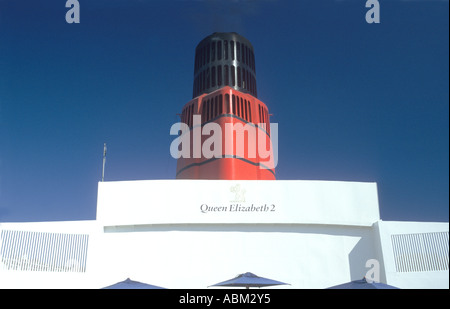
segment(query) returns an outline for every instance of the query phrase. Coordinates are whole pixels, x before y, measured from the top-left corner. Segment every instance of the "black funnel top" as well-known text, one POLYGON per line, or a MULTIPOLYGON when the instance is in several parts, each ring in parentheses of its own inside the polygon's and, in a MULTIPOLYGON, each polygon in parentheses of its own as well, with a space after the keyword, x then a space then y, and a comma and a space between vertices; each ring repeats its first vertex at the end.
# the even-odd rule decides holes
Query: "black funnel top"
POLYGON ((209 93, 225 86, 229 86, 239 91, 257 96, 254 49, 250 42, 245 38, 235 32, 227 33, 220 33, 216 32, 204 39, 197 45, 195 55, 194 77, 193 98, 205 93, 209 93))

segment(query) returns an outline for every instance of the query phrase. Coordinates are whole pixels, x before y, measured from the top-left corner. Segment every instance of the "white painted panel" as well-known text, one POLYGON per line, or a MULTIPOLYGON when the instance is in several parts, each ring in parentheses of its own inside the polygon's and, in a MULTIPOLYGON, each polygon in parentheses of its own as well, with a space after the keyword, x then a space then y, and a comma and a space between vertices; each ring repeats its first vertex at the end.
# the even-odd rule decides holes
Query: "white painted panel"
POLYGON ((284 223, 329 224, 370 226, 379 219, 377 188, 375 183, 338 182, 334 181, 244 181, 208 180, 150 180, 146 181, 107 182, 99 183, 97 218, 104 226, 151 224, 240 223, 284 223))

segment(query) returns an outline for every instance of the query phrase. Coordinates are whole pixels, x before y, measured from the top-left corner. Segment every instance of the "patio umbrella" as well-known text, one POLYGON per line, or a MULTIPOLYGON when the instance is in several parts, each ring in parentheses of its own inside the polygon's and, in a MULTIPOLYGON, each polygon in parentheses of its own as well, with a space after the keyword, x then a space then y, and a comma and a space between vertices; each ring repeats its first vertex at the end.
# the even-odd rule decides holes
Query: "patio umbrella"
POLYGON ((364 278, 360 280, 356 280, 346 283, 330 287, 327 289, 397 289, 399 288, 393 286, 378 282, 368 282, 365 277, 364 278))
POLYGON ((126 280, 119 282, 109 286, 104 287, 101 289, 164 289, 164 288, 140 282, 131 280, 132 279, 128 278, 126 280))
POLYGON ((236 287, 243 287, 247 288, 254 287, 263 287, 279 285, 287 285, 289 284, 257 276, 253 273, 247 272, 248 273, 241 274, 234 278, 230 280, 225 281, 212 285, 213 286, 236 287))

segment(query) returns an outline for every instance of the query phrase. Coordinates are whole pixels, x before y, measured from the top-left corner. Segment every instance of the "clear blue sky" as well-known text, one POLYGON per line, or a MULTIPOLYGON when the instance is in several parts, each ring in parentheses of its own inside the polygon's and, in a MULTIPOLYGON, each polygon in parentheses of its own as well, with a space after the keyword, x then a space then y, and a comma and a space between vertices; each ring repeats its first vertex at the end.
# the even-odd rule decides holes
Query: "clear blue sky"
POLYGON ((382 220, 449 221, 449 1, 427 0, 381 0, 381 24, 366 24, 365 0, 270 0, 248 1, 80 0, 80 24, 66 24, 65 0, 0 0, 0 222, 96 219, 97 183, 101 178, 103 142, 109 144, 105 180, 175 179, 176 161, 170 156, 169 147, 173 137, 168 132, 184 104, 191 100, 195 48, 198 42, 213 32, 238 32, 252 42, 255 52, 259 99, 266 103, 273 116, 270 121, 279 123, 279 162, 276 172, 279 179, 364 181, 378 183, 380 210, 382 220))

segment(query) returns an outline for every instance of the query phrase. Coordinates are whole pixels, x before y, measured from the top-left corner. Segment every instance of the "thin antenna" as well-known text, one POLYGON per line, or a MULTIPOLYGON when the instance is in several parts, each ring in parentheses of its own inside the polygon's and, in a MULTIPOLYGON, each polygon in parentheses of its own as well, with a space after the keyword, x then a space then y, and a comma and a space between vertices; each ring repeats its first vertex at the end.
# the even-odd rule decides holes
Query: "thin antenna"
POLYGON ((106 158, 106 154, 107 150, 106 143, 104 143, 103 157, 103 161, 102 176, 102 182, 104 182, 104 176, 105 168, 106 158))

